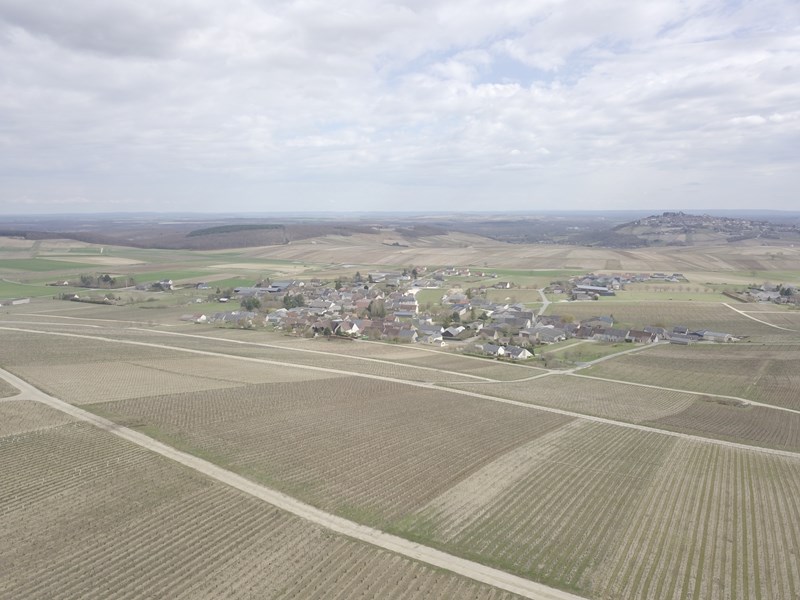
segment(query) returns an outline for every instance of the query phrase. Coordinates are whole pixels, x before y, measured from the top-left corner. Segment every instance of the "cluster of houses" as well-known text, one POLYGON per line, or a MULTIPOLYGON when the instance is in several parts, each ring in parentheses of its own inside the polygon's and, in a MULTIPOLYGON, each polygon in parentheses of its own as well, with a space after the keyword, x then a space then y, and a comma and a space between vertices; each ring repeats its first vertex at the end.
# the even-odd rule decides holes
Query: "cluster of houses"
POLYGON ((650 282, 661 282, 678 283, 687 281, 683 274, 678 273, 626 274, 598 275, 591 273, 577 277, 571 278, 568 282, 551 284, 546 291, 555 294, 564 294, 574 301, 596 300, 603 296, 615 296, 617 291, 624 289, 627 284, 650 282))
POLYGON ((730 294, 735 298, 747 302, 766 302, 778 304, 787 304, 800 305, 800 294, 796 288, 791 286, 785 286, 781 284, 772 284, 766 283, 760 286, 752 286, 740 294, 730 294))
POLYGON ((579 321, 566 322, 559 316, 543 316, 538 318, 537 327, 542 328, 536 337, 539 343, 551 343, 572 338, 612 343, 626 342, 640 344, 647 344, 662 341, 678 344, 687 344, 701 341, 724 342, 731 342, 739 340, 731 334, 702 329, 693 329, 683 326, 674 326, 670 328, 658 326, 646 326, 641 329, 633 329, 616 326, 612 316, 604 315, 593 317, 579 321))
MULTIPOLYGON (((450 275, 437 270, 426 279, 413 278, 407 273, 370 273, 351 282, 340 281, 333 287, 316 280, 274 282, 258 287, 243 287, 232 290, 237 298, 257 297, 273 307, 279 307, 266 313, 246 310, 225 311, 212 314, 185 315, 184 319, 195 322, 242 327, 270 326, 292 334, 311 336, 336 336, 445 346, 451 343, 488 356, 519 360, 531 358, 533 346, 550 344, 572 338, 609 342, 626 342, 646 344, 664 340, 680 344, 703 340, 718 341, 735 341, 731 334, 684 328, 645 327, 640 330, 616 327, 612 316, 600 316, 578 322, 558 316, 540 316, 523 304, 491 301, 478 290, 449 290, 441 296, 441 308, 435 315, 421 309, 416 295, 423 288, 437 288, 442 276, 450 275)), ((640 276, 614 276, 609 280, 592 275, 575 280, 575 286, 591 286, 610 291, 640 276)), ((452 274, 464 275, 455 269, 452 274)))

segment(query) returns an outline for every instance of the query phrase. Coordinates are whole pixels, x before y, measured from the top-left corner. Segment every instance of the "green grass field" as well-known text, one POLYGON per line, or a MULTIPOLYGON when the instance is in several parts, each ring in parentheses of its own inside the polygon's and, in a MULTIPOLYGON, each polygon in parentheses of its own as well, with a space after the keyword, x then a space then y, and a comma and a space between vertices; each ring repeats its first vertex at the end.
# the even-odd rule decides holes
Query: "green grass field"
POLYGON ((37 297, 55 296, 58 294, 68 292, 75 292, 77 288, 65 287, 54 287, 42 285, 26 284, 21 284, 0 280, 0 298, 37 297))
POLYGON ((90 270, 95 271, 99 269, 98 265, 74 262, 70 262, 40 258, 29 258, 27 259, 0 259, 0 272, 8 270, 30 272, 63 271, 73 271, 77 269, 90 270))

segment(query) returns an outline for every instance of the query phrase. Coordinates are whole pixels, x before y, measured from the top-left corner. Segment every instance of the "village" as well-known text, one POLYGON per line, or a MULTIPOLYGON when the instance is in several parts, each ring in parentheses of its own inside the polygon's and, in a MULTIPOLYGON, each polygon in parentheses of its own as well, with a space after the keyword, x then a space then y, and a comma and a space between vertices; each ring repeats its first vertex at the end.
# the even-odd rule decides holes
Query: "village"
MULTIPOLYGON (((551 303, 547 297, 564 298, 563 302, 592 301, 604 296, 611 296, 629 284, 647 281, 677 283, 686 279, 680 274, 585 275, 554 283, 539 291, 543 303, 530 307, 526 303, 489 300, 486 292, 491 289, 512 289, 515 284, 500 280, 490 286, 468 287, 448 283, 449 279, 477 275, 483 278, 498 278, 494 274, 453 267, 429 271, 423 266, 409 271, 357 273, 351 280, 337 279, 335 283, 310 280, 265 281, 250 287, 238 287, 211 295, 219 301, 237 303, 240 308, 224 311, 184 314, 181 319, 188 322, 248 329, 266 327, 293 335, 309 337, 327 336, 336 339, 365 339, 402 343, 447 346, 464 352, 516 361, 531 359, 539 347, 573 339, 612 343, 650 344, 661 341, 684 345, 699 342, 733 342, 739 339, 733 333, 688 328, 679 324, 643 324, 637 329, 616 325, 612 316, 600 314, 589 319, 577 320, 567 315, 545 315, 544 308, 551 303), (422 290, 441 290, 440 302, 421 305, 417 297, 422 290)), ((197 290, 211 290, 206 282, 195 284, 197 290)), ((167 290, 171 282, 161 281, 158 286, 167 290)))

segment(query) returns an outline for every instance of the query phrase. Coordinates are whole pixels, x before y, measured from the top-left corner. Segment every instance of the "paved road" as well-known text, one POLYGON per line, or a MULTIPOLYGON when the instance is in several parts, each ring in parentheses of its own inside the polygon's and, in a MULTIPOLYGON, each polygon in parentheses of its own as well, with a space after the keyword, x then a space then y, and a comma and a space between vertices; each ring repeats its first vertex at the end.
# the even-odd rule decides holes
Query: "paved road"
POLYGON ((220 482, 235 488, 279 508, 338 533, 458 574, 480 582, 535 600, 580 600, 579 596, 559 590, 471 561, 365 526, 318 509, 289 496, 256 483, 202 459, 175 449, 154 439, 48 395, 7 371, 0 369, 0 376, 19 389, 25 399, 35 400, 117 436, 175 461, 220 482))

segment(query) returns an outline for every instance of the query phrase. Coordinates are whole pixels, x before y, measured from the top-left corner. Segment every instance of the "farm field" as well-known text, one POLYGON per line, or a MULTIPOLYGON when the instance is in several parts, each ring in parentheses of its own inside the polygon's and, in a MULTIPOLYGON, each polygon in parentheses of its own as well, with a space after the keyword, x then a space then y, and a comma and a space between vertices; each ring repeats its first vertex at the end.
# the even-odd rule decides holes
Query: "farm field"
POLYGON ((641 352, 622 356, 596 365, 582 372, 583 374, 713 394, 730 395, 773 405, 800 410, 800 373, 797 368, 800 357, 800 346, 796 344, 775 346, 743 343, 724 345, 708 345, 686 346, 664 345, 641 352))
MULTIPOLYGON (((154 594, 172 598, 303 598, 354 597, 410 598, 471 597, 486 599, 510 599, 514 596, 327 531, 90 426, 76 423, 57 424, 44 412, 39 417, 44 429, 0 433, 0 447, 4 460, 0 529, 4 543, 0 547, 0 598, 140 598, 154 594)), ((0 415, 10 407, 20 403, 0 403, 0 415)))
POLYGON ((601 300, 596 302, 560 302, 551 304, 546 314, 569 315, 579 320, 601 315, 613 315, 616 324, 633 328, 639 328, 649 325, 671 327, 680 325, 695 329, 704 329, 713 331, 730 333, 735 336, 747 336, 756 341, 767 341, 784 338, 792 333, 774 329, 750 319, 727 307, 723 303, 677 302, 663 302, 609 303, 601 300))
POLYGON ((0 272, 40 272, 66 270, 73 270, 92 268, 91 263, 59 261, 42 258, 32 258, 28 259, 22 258, 18 259, 8 258, 0 258, 0 272))
POLYGON ((800 413, 793 413, 756 406, 741 407, 718 401, 708 396, 702 396, 700 400, 687 407, 683 411, 647 421, 648 425, 708 437, 715 437, 757 446, 762 446, 800 452, 800 413))
MULTIPOLYGON (((445 351, 435 350, 409 344, 403 345, 358 341, 354 343, 345 343, 323 339, 312 339, 292 338, 267 334, 261 334, 258 339, 263 342, 288 348, 308 349, 369 358, 377 358, 414 366, 420 366, 452 371, 499 380, 511 380, 524 378, 546 372, 527 363, 516 364, 499 362, 482 357, 467 357, 445 351)), ((232 333, 222 334, 225 338, 230 338, 232 333)))
MULTIPOLYGON (((394 355, 391 345, 377 344, 371 346, 376 352, 364 352, 367 356, 333 354, 355 344, 344 342, 322 342, 323 346, 306 345, 281 347, 231 343, 202 334, 198 337, 167 335, 152 332, 124 329, 115 333, 116 339, 167 345, 171 347, 217 353, 283 363, 344 371, 366 375, 421 382, 469 381, 478 378, 498 378, 527 377, 544 371, 501 364, 494 365, 488 361, 475 361, 469 358, 445 355, 431 354, 432 360, 424 360, 427 354, 415 360, 396 361, 382 358, 382 347, 386 346, 388 355, 394 355), (450 372, 439 371, 453 365, 457 369, 450 372), (474 373, 458 367, 463 364, 472 369, 474 373), (327 350, 302 351, 313 348, 327 348, 327 350), (451 364, 451 358, 456 359, 455 364, 451 364)), ((425 352, 410 348, 410 354, 418 355, 425 352)))
POLYGON ((18 393, 18 390, 12 385, 0 377, 0 398, 4 398, 8 397, 13 396, 18 393))
MULTIPOLYGON (((31 297, 30 304, 0 307, 0 367, 68 402, 328 512, 594 600, 627 598, 800 599, 800 411, 800 313, 772 305, 746 304, 721 295, 720 290, 760 281, 791 281, 797 274, 797 249, 751 246, 618 249, 501 244, 464 233, 416 239, 401 248, 375 242, 376 236, 356 233, 269 247, 204 252, 98 247, 68 241, 0 239, 0 298, 31 297), (654 345, 567 373, 567 368, 636 346, 570 341, 536 348, 537 359, 520 364, 467 356, 468 348, 298 338, 261 328, 249 331, 180 322, 180 315, 239 309, 238 302, 210 303, 207 290, 115 290, 126 306, 84 304, 47 298, 75 288, 45 287, 46 282, 107 269, 136 277, 208 282, 213 288, 315 276, 321 279, 415 266, 466 266, 498 276, 447 278, 443 288, 419 292, 434 303, 448 290, 510 281, 522 287, 486 291, 494 299, 539 303, 537 288, 574 273, 684 272, 692 283, 636 287, 596 302, 566 303, 554 294, 546 313, 583 318, 611 313, 620 326, 682 325, 745 336, 737 344, 654 345), (789 409, 750 405, 715 393, 789 409)), ((140 598, 158 591, 169 598, 513 598, 509 594, 331 532, 31 399, 0 376, 0 598, 140 598)))
POLYGON ((324 379, 329 380, 336 379, 337 375, 269 365, 260 365, 231 360, 199 357, 153 360, 115 361, 113 370, 108 369, 108 363, 91 363, 48 366, 46 376, 41 375, 42 366, 14 367, 16 374, 31 382, 41 381, 39 388, 68 402, 80 405, 132 398, 159 396, 170 393, 195 392, 241 386, 247 383, 270 383, 324 379))
POLYGON ((800 334, 800 311, 795 310, 791 311, 786 310, 780 311, 767 311, 763 310, 755 311, 745 310, 739 307, 737 307, 745 313, 768 323, 782 327, 793 329, 796 333, 800 334))
POLYGON ((448 384, 449 387, 595 416, 626 422, 646 424, 653 427, 747 444, 800 452, 800 413, 794 413, 757 406, 745 406, 740 402, 700 395, 628 385, 606 381, 566 375, 539 378, 533 381, 496 384, 448 384))
POLYGON ((794 460, 629 430, 622 431, 613 426, 581 422, 568 425, 507 454, 435 498, 398 525, 407 535, 541 580, 567 587, 592 598, 793 598, 800 587, 800 570, 793 556, 800 530, 800 463, 794 460))
MULTIPOLYGON (((295 352, 274 348, 228 344, 211 340, 153 334, 143 331, 120 330, 105 333, 106 340, 86 338, 94 331, 72 330, 67 325, 65 331, 77 331, 78 338, 41 334, 45 339, 30 352, 14 350, 10 345, 0 351, 0 358, 9 370, 34 383, 49 393, 78 404, 100 402, 105 400, 157 395, 169 392, 206 390, 236 386, 248 381, 254 382, 309 381, 319 379, 332 379, 342 375, 336 372, 293 369, 291 365, 301 365, 410 381, 470 381, 477 377, 394 363, 375 362, 341 356, 295 352), (212 373, 208 371, 209 360, 199 360, 191 353, 181 354, 179 348, 280 362, 286 365, 230 362, 224 356, 216 357, 212 373), (167 344, 177 349, 158 348, 113 342, 113 340, 140 342, 148 344, 167 344), (110 371, 103 366, 114 363, 118 367, 110 371), (175 355, 187 357, 182 360, 174 361, 175 355), (101 359, 94 362, 93 355, 101 359)), ((22 332, 2 332, 21 341, 32 334, 22 332)))
POLYGON ((375 525, 384 525, 497 456, 571 420, 567 417, 459 396, 455 394, 359 378, 344 378, 287 384, 266 384, 93 404, 87 408, 114 420, 142 427, 144 431, 181 448, 188 449, 236 471, 333 512, 375 525))
POLYGON ((696 401, 694 395, 637 387, 564 375, 552 375, 531 381, 490 384, 472 383, 448 384, 451 388, 544 406, 628 422, 639 423, 682 412, 696 401))
POLYGON ((591 361, 606 356, 614 355, 632 348, 630 344, 624 342, 618 343, 597 342, 589 340, 579 341, 572 339, 559 344, 543 346, 538 349, 539 356, 543 358, 547 367, 559 366, 559 364, 572 365, 591 361))
POLYGON ((20 399, 0 403, 0 440, 7 437, 41 430, 73 422, 73 418, 61 412, 33 401, 20 399))

